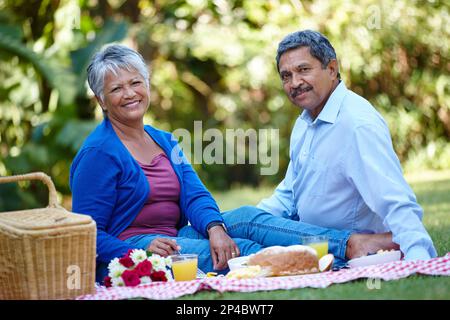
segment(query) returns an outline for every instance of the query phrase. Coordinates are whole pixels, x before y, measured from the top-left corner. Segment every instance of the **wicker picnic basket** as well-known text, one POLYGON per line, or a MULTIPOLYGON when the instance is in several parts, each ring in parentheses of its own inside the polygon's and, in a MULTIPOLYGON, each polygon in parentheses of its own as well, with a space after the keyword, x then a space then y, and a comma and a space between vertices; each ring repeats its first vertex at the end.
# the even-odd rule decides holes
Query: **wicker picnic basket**
POLYGON ((0 183, 12 182, 26 180, 42 180, 49 189, 49 206, 45 208, 5 212, 0 212, 0 299, 68 299, 95 292, 96 225, 91 216, 71 213, 58 205, 55 187, 50 177, 43 173, 39 172, 16 176, 0 177, 0 183))

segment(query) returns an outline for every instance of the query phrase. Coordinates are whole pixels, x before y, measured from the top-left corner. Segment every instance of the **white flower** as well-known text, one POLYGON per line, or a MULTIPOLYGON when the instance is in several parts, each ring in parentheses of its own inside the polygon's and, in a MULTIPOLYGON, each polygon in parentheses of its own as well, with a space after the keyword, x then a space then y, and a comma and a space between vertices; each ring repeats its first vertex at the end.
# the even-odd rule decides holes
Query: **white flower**
POLYGON ((112 278, 111 281, 112 286, 116 287, 121 286, 125 286, 125 284, 122 278, 120 277, 116 277, 118 278, 112 278))
POLYGON ((122 274, 127 268, 125 267, 120 263, 118 258, 115 258, 110 262, 108 266, 109 272, 109 274, 108 274, 111 278, 120 277, 122 274))
POLYGON ((164 258, 157 254, 152 254, 148 259, 152 264, 153 269, 156 271, 164 270, 165 268, 165 263, 164 258))
POLYGON ((172 261, 170 257, 165 258, 157 254, 152 254, 151 256, 146 259, 152 263, 152 267, 154 271, 162 271, 166 272, 167 268, 168 268, 172 265, 172 261))
POLYGON ((119 258, 114 258, 108 265, 108 269, 111 269, 119 265, 121 265, 120 261, 119 263, 119 258))
POLYGON ((164 259, 165 261, 166 266, 170 268, 172 264, 172 260, 170 256, 169 256, 164 259))
POLYGON ((168 281, 174 281, 172 274, 173 273, 169 270, 165 270, 165 274, 168 281))
POLYGON ((150 283, 152 282, 151 278, 147 276, 144 276, 140 278, 141 282, 141 284, 145 284, 150 283))
POLYGON ((130 257, 134 263, 135 264, 137 264, 147 259, 147 255, 145 251, 141 249, 135 249, 131 252, 130 257))
POLYGON ((152 268, 156 271, 165 271, 167 270, 165 266, 159 265, 156 267, 154 267, 152 268))
POLYGON ((126 270, 128 269, 123 266, 117 266, 109 270, 109 275, 112 279, 113 278, 121 277, 122 273, 126 270))
POLYGON ((153 266, 159 264, 160 258, 161 258, 160 256, 156 254, 152 254, 151 256, 147 258, 152 264, 153 266))

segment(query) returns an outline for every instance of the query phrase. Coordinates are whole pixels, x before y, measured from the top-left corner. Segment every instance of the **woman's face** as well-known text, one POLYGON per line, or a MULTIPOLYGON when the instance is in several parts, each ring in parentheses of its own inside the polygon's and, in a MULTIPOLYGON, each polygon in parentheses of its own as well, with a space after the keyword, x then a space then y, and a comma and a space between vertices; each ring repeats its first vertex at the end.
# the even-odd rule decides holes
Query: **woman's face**
POLYGON ((143 117, 149 106, 150 89, 145 82, 145 79, 135 70, 130 71, 126 69, 118 69, 115 74, 111 72, 106 72, 104 80, 104 87, 103 91, 104 95, 104 100, 97 98, 103 109, 107 111, 108 118, 112 121, 118 121, 122 123, 132 123, 138 121, 142 121, 143 117))

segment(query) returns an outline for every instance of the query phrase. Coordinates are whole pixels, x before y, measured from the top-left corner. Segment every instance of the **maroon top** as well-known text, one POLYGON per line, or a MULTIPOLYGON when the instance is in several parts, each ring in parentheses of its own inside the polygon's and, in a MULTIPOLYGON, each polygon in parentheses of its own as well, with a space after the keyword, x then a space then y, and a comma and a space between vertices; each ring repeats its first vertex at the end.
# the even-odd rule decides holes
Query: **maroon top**
POLYGON ((165 153, 160 153, 153 158, 150 164, 138 163, 144 172, 150 186, 149 196, 141 211, 136 217, 129 227, 122 232, 118 238, 124 240, 130 237, 142 234, 162 234, 170 236, 177 236, 177 231, 176 226, 180 218, 179 198, 180 190, 180 184, 168 158, 165 153))

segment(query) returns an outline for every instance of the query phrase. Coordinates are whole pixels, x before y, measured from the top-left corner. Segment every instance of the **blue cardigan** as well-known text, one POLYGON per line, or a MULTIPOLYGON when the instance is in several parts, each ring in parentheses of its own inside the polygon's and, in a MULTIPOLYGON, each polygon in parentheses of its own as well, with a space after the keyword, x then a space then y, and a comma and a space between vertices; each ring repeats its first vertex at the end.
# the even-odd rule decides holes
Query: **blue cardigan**
MULTIPOLYGON (((97 223, 97 264, 106 264, 116 257, 120 257, 133 247, 117 238, 133 221, 141 210, 149 195, 151 188, 141 168, 117 136, 109 120, 105 118, 87 138, 75 157, 70 168, 70 186, 72 193, 72 212, 90 215, 97 223)), ((162 149, 168 157, 180 183, 180 198, 179 203, 181 214, 178 230, 189 222, 198 232, 207 237, 207 225, 213 221, 223 221, 218 206, 182 153, 176 139, 170 133, 145 125, 145 130, 162 149)))

